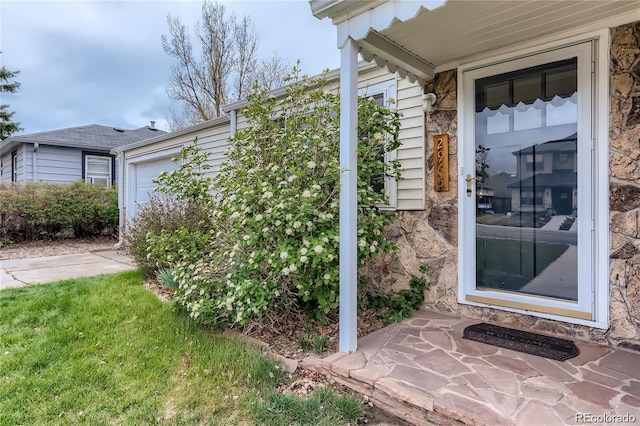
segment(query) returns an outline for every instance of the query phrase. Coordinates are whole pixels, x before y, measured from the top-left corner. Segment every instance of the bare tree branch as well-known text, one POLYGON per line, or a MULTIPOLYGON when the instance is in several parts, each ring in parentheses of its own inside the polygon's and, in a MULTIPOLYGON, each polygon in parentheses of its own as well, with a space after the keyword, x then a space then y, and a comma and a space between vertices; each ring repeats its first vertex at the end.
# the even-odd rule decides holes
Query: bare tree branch
POLYGON ((280 87, 284 84, 284 78, 291 69, 290 64, 275 52, 271 56, 261 61, 254 74, 253 79, 268 89, 272 89, 280 87))
POLYGON ((255 78, 254 74, 257 67, 257 61, 256 57, 257 51, 258 41, 257 37, 254 33, 254 25, 246 15, 240 22, 235 24, 234 31, 234 40, 237 47, 237 51, 235 61, 235 79, 234 90, 235 88, 234 100, 239 100, 247 94, 251 87, 255 78))
POLYGON ((279 87, 290 68, 285 61, 275 54, 270 59, 258 60, 258 41, 252 20, 246 15, 240 20, 233 14, 227 15, 225 5, 205 0, 202 6, 201 19, 196 25, 193 37, 197 51, 195 55, 189 28, 177 17, 167 16, 169 34, 162 36, 162 44, 164 52, 174 58, 175 62, 171 70, 167 94, 179 107, 173 108, 169 122, 172 130, 221 116, 223 114, 222 107, 229 102, 242 99, 250 93, 256 81, 267 88, 279 87))

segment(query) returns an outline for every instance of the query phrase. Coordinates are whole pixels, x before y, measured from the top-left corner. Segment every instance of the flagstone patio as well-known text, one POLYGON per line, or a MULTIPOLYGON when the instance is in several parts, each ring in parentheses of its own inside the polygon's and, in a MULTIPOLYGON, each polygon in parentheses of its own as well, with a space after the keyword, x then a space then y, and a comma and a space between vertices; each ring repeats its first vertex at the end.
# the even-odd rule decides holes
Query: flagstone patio
POLYGON ((640 423, 640 353, 579 342, 580 355, 564 362, 556 361, 463 339, 463 328, 479 321, 420 310, 410 319, 389 326, 359 340, 357 352, 351 353, 336 353, 323 359, 309 358, 302 362, 306 368, 322 370, 339 382, 365 395, 376 405, 411 423, 418 425, 520 425, 524 426, 640 423))

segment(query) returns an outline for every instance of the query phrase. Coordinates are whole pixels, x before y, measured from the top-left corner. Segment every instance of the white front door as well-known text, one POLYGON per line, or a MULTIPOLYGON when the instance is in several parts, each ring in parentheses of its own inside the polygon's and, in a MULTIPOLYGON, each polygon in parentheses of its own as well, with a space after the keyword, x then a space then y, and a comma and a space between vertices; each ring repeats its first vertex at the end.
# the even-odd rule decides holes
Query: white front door
POLYGON ((461 302, 538 314, 589 321, 594 321, 594 184, 593 130, 594 102, 592 64, 593 41, 574 45, 464 71, 462 75, 465 132, 460 185, 462 243, 461 302))

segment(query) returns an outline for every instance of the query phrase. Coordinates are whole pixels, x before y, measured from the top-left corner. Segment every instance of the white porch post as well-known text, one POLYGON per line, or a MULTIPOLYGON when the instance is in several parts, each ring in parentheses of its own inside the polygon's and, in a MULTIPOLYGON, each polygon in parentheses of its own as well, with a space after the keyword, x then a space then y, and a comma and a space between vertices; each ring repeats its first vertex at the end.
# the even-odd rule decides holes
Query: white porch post
POLYGON ((357 59, 358 47, 353 39, 347 38, 344 44, 340 46, 341 54, 340 83, 340 165, 341 169, 340 188, 340 263, 339 351, 344 352, 351 352, 356 350, 357 346, 357 116, 357 59))

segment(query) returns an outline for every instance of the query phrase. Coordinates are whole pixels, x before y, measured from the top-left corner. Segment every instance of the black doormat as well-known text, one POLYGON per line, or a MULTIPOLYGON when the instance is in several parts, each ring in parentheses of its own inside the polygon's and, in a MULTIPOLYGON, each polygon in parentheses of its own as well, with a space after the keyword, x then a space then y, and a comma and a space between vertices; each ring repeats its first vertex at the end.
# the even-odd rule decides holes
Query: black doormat
POLYGON ((465 327, 463 335, 464 338, 521 352, 560 361, 564 361, 579 355, 579 350, 573 342, 566 340, 529 332, 507 328, 485 323, 481 323, 465 327))

